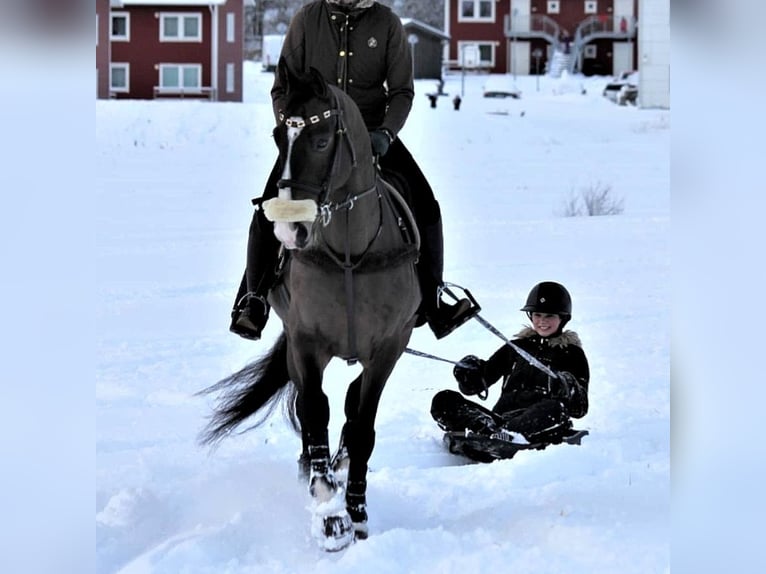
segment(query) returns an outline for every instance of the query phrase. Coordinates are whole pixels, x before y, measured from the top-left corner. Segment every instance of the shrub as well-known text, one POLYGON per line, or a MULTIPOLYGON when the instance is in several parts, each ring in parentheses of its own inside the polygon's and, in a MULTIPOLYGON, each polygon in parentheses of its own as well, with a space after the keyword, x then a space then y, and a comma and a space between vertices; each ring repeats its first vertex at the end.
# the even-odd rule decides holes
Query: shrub
POLYGON ((579 195, 572 193, 566 202, 563 209, 563 216, 568 217, 583 216, 618 215, 624 211, 624 200, 620 198, 614 198, 612 194, 612 189, 610 185, 605 185, 600 183, 592 184, 587 188, 581 189, 579 195))

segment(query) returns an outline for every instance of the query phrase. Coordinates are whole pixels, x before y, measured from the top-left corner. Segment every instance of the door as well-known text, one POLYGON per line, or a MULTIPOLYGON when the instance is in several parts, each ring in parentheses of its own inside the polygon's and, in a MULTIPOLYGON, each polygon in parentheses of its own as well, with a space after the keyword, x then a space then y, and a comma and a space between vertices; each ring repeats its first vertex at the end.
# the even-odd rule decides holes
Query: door
POLYGON ((509 66, 509 72, 513 74, 526 75, 530 73, 531 58, 530 47, 530 42, 526 41, 520 41, 511 39, 508 44, 509 48, 508 56, 509 66))
POLYGON ((511 0, 511 28, 512 32, 530 32, 530 21, 531 7, 530 9, 531 0, 511 0))
POLYGON ((613 66, 612 75, 617 76, 624 71, 632 71, 635 69, 635 65, 633 61, 633 42, 613 42, 613 66))

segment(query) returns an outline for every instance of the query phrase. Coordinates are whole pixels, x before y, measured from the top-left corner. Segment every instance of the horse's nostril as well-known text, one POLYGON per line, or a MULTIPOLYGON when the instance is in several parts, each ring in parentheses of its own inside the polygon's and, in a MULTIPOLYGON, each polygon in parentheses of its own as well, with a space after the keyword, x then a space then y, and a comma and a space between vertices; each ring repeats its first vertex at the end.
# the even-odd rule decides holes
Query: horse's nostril
POLYGON ((307 244, 308 236, 308 232, 307 228, 304 224, 296 224, 296 244, 301 247, 303 247, 307 244))

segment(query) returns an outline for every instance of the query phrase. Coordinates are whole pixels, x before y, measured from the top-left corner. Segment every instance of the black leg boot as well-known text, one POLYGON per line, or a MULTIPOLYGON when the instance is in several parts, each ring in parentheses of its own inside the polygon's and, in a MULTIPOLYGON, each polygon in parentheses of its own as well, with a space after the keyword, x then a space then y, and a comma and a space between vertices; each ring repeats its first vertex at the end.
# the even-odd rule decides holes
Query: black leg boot
POLYGON ((261 210, 257 210, 254 214, 250 228, 247 252, 247 267, 240 286, 232 313, 230 331, 247 339, 258 340, 267 321, 270 308, 266 300, 266 296, 275 278, 275 268, 278 251, 278 243, 271 229, 271 224, 264 217, 261 210))
POLYGON ((355 532, 356 539, 366 539, 369 533, 368 524, 368 519, 366 499, 366 480, 360 481, 350 481, 347 487, 346 496, 347 510, 352 521, 355 532))
POLYGON ((433 223, 420 226, 421 246, 420 258, 417 266, 423 300, 422 311, 425 315, 426 320, 437 339, 443 338, 479 312, 479 308, 472 305, 467 298, 458 299, 453 305, 445 301, 441 297, 443 285, 443 241, 442 222, 440 217, 433 223))

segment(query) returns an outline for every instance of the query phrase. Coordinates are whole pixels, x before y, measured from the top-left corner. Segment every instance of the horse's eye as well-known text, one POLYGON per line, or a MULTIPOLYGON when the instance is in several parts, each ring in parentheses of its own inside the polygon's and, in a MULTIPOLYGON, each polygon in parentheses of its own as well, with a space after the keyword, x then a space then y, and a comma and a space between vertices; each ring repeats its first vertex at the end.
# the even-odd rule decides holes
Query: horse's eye
POLYGON ((329 144, 329 140, 324 138, 321 138, 316 141, 316 147, 321 150, 326 149, 329 144))

